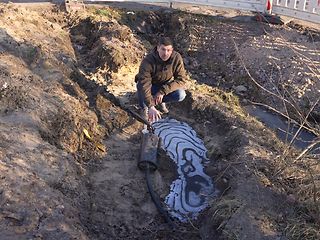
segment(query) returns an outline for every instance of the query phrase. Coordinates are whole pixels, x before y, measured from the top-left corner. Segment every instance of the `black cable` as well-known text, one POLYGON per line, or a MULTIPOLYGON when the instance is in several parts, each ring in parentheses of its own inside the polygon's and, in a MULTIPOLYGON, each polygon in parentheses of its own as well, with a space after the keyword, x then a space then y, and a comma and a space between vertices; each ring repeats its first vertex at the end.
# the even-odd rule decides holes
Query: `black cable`
POLYGON ((172 229, 175 229, 176 227, 174 223, 171 219, 168 213, 162 206, 158 196, 153 189, 151 182, 149 165, 148 163, 145 172, 146 181, 148 190, 151 196, 151 198, 159 212, 160 212, 172 229))
MULTIPOLYGON (((163 215, 166 221, 170 226, 173 229, 177 228, 176 227, 173 221, 171 220, 169 215, 167 211, 162 207, 160 199, 153 189, 151 182, 150 173, 150 166, 148 162, 146 168, 145 173, 146 181, 148 190, 151 196, 151 198, 159 212, 163 215)), ((100 93, 117 106, 128 113, 137 120, 147 125, 148 129, 150 133, 154 133, 154 127, 145 119, 134 111, 131 110, 124 106, 115 95, 110 92, 105 88, 103 90, 99 91, 100 93)))

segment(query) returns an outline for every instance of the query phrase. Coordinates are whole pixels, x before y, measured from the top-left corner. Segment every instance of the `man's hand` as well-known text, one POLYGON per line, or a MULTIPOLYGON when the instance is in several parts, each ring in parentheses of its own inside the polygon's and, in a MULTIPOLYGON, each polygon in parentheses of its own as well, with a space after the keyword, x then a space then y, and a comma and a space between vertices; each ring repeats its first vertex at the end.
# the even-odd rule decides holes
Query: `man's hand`
POLYGON ((148 119, 150 123, 152 123, 158 121, 160 118, 161 120, 161 113, 153 106, 149 108, 148 115, 148 119))
POLYGON ((155 96, 154 99, 155 105, 161 104, 163 99, 164 95, 158 92, 155 96))

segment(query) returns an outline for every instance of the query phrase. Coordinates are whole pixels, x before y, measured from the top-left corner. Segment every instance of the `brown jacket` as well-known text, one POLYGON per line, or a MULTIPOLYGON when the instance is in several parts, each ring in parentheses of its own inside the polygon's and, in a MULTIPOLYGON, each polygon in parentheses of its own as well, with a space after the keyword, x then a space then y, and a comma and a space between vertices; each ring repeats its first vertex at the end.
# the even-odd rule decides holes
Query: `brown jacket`
POLYGON ((144 58, 140 66, 139 73, 135 77, 136 82, 140 81, 142 85, 142 93, 145 100, 146 105, 149 107, 154 105, 153 100, 151 93, 151 88, 152 84, 163 84, 160 89, 160 93, 166 95, 178 89, 185 88, 186 80, 186 73, 181 55, 177 52, 173 51, 171 56, 168 60, 164 62, 159 56, 156 48, 144 58))

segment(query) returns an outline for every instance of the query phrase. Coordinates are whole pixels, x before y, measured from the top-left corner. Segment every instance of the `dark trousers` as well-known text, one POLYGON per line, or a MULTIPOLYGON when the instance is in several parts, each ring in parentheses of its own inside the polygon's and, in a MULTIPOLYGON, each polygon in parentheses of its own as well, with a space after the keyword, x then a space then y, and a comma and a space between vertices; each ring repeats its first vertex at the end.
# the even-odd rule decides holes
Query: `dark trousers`
MULTIPOLYGON (((164 103, 171 102, 179 102, 185 99, 186 94, 184 89, 178 89, 166 95, 164 95, 163 100, 164 103)), ((144 101, 143 95, 142 92, 142 86, 140 82, 138 82, 136 86, 137 86, 138 99, 140 108, 143 108, 147 107, 144 101)), ((162 86, 162 84, 153 84, 151 88, 151 92, 152 96, 155 96, 158 92, 162 86)))

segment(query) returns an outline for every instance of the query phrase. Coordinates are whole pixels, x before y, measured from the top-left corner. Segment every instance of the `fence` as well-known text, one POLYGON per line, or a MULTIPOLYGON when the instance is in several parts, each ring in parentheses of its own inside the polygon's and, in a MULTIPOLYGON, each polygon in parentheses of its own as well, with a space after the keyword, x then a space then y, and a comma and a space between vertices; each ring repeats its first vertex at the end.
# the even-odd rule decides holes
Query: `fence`
POLYGON ((275 0, 272 4, 272 13, 293 17, 299 19, 305 20, 317 23, 320 23, 320 0, 275 0))
POLYGON ((262 12, 266 9, 266 0, 238 0, 234 1, 230 0, 176 0, 178 1, 173 0, 172 3, 187 3, 195 5, 205 5, 217 7, 228 8, 251 11, 262 12))
POLYGON ((320 0, 234 0, 236 1, 228 0, 178 0, 176 1, 174 0, 170 2, 190 3, 196 5, 207 5, 216 7, 220 7, 252 11, 261 12, 265 12, 292 17, 316 23, 320 23, 320 0))
MULTIPOLYGON (((130 2, 149 3, 159 3, 159 2, 171 4, 180 3, 185 3, 195 5, 205 5, 209 6, 227 8, 243 10, 259 12, 265 12, 292 17, 298 19, 304 20, 316 23, 320 23, 320 0, 96 0, 99 1, 130 2)), ((87 0, 87 2, 95 2, 95 0, 87 0)))

